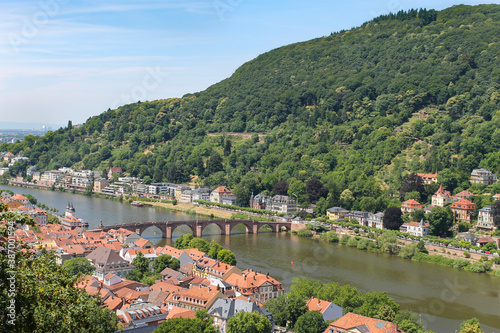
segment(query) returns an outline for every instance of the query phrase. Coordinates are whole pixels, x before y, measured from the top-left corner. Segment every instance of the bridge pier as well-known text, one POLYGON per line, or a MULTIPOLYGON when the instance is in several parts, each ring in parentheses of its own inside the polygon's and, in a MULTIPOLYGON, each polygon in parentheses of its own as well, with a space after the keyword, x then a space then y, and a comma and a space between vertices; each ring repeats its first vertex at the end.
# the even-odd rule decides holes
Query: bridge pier
POLYGON ((251 229, 249 228, 247 229, 251 232, 248 233, 252 234, 256 234, 258 233, 259 225, 257 224, 253 224, 251 229))
POLYGON ((221 235, 230 235, 231 231, 231 225, 227 223, 226 222, 224 230, 221 229, 221 235))
POLYGON ((172 227, 166 227, 166 229, 165 238, 170 239, 172 238, 172 227))
POLYGON ((202 233, 203 227, 202 225, 198 225, 197 223, 195 233, 196 233, 195 237, 201 238, 202 237, 202 233))

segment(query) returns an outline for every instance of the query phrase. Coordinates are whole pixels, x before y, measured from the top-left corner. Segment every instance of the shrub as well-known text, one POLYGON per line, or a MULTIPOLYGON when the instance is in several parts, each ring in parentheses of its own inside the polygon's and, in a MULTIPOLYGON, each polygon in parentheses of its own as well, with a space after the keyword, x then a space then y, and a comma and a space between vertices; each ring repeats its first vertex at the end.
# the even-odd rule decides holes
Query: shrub
POLYGON ((332 230, 327 233, 326 234, 326 239, 329 241, 327 242, 337 243, 339 242, 339 238, 336 232, 332 230))
POLYGON ((471 264, 465 259, 463 258, 458 258, 457 260, 456 258, 453 264, 454 269, 455 268, 464 269, 471 264))
POLYGON ((346 245, 348 241, 349 241, 351 237, 347 234, 345 234, 341 237, 340 242, 341 244, 346 245))
POLYGON ((464 257, 466 258, 470 258, 471 256, 469 252, 463 252, 464 257))
POLYGON ((300 237, 311 237, 313 236, 313 232, 309 229, 305 228, 301 228, 303 229, 298 230, 296 234, 300 237))
POLYGON ((479 261, 477 261, 468 267, 469 272, 470 271, 476 273, 484 273, 489 269, 489 265, 487 263, 479 261))
POLYGON ((367 250, 370 243, 374 243, 369 240, 365 238, 360 239, 357 245, 357 248, 363 250, 367 250))
POLYGON ((358 240, 355 238, 350 238, 347 243, 347 246, 352 247, 356 247, 358 244, 358 240))
POLYGON ((482 255, 481 258, 482 261, 488 261, 488 257, 486 255, 482 255))
POLYGON ((411 259, 414 255, 418 253, 417 246, 417 244, 405 244, 401 249, 398 254, 401 257, 407 259, 411 259))

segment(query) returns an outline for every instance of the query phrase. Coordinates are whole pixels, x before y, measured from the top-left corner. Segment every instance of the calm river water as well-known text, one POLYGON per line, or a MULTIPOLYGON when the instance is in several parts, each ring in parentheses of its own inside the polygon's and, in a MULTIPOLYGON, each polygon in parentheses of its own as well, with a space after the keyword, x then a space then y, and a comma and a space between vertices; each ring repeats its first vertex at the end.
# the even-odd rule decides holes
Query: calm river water
MULTIPOLYGON (((209 241, 213 239, 234 252, 241 268, 251 268, 271 275, 281 281, 288 289, 294 276, 306 276, 326 282, 336 282, 340 284, 349 284, 364 292, 376 291, 380 292, 384 291, 404 308, 417 313, 427 328, 439 333, 458 332, 461 321, 474 317, 480 320, 483 330, 488 333, 496 332, 500 333, 500 278, 494 277, 484 274, 476 274, 451 268, 406 260, 394 256, 363 251, 336 244, 330 244, 309 239, 300 238, 286 233, 261 233, 257 235, 247 235, 243 226, 236 227, 231 236, 221 236, 217 226, 213 225, 205 228, 204 237, 209 241)), ((156 208, 139 208, 109 200, 91 198, 80 195, 6 186, 0 186, 0 189, 9 189, 17 193, 34 195, 40 202, 59 209, 63 213, 68 201, 73 202, 77 216, 89 222, 91 228, 97 226, 101 219, 104 225, 142 221, 158 221, 192 219, 192 216, 156 208)), ((147 230, 144 237, 164 243, 153 230, 147 230)), ((174 238, 191 231, 188 227, 178 227, 174 233, 174 238)))

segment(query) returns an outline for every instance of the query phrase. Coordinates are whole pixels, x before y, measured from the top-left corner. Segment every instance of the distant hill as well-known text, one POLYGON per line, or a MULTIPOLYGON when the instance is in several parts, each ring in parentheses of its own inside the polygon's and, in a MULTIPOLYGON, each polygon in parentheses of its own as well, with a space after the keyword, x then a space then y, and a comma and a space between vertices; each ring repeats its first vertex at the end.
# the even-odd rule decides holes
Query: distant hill
MULTIPOLYGON (((22 150, 40 170, 68 166, 105 169, 117 165, 133 176, 146 177, 146 181, 196 182, 208 185, 230 185, 245 205, 252 192, 272 191, 274 182, 285 180, 290 184, 289 193, 297 193, 302 201, 316 202, 317 198, 308 194, 307 181, 312 178, 320 179, 329 191, 328 197, 318 200, 318 207, 341 204, 345 207, 375 211, 397 203, 396 193, 406 172, 440 172, 440 179, 449 191, 457 191, 469 187, 468 177, 472 169, 481 166, 500 173, 500 21, 500 5, 465 6, 461 5, 442 10, 412 10, 378 17, 354 29, 272 50, 244 64, 230 77, 201 92, 176 98, 126 105, 91 118, 79 128, 67 127, 47 134, 42 138, 28 138, 23 144, 2 146, 0 150, 22 150)), ((421 201, 429 200, 431 188, 419 195, 421 201)))

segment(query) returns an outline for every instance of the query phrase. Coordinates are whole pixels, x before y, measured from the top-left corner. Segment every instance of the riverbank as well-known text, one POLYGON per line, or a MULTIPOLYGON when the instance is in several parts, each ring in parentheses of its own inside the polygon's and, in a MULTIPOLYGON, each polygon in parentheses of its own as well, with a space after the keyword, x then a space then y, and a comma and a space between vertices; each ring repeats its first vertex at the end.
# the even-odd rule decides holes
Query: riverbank
POLYGON ((499 261, 498 256, 490 260, 484 255, 476 254, 461 250, 445 248, 431 244, 425 244, 424 247, 429 254, 422 253, 414 248, 412 254, 408 256, 400 255, 400 251, 411 244, 415 245, 419 242, 399 238, 394 235, 387 234, 386 239, 382 240, 371 237, 366 234, 355 233, 351 230, 342 228, 336 228, 327 232, 313 234, 305 232, 299 233, 302 229, 295 233, 300 237, 310 238, 331 243, 337 243, 344 246, 357 248, 359 250, 385 253, 416 261, 431 263, 443 266, 451 267, 474 273, 485 273, 496 277, 500 277, 499 261), (328 234, 333 232, 335 234, 328 234))
MULTIPOLYGON (((207 207, 184 203, 178 203, 174 205, 173 203, 166 203, 155 201, 148 201, 147 204, 154 207, 158 207, 177 212, 181 212, 189 214, 205 216, 206 217, 213 218, 230 219, 235 212, 216 207, 207 207)), ((124 196, 122 200, 120 200, 120 197, 115 197, 102 193, 97 193, 95 192, 90 195, 85 195, 83 191, 74 191, 65 189, 62 191, 57 187, 54 191, 66 193, 76 194, 104 199, 114 200, 118 200, 127 203, 124 196)), ((25 187, 39 190, 52 191, 50 187, 28 183, 13 181, 9 181, 9 185, 22 188, 25 187)))
POLYGON ((186 214, 200 215, 212 218, 230 219, 234 213, 233 211, 229 211, 218 208, 212 207, 206 207, 185 203, 178 203, 174 205, 173 203, 149 202, 153 207, 158 207, 174 211, 188 213, 186 214))

